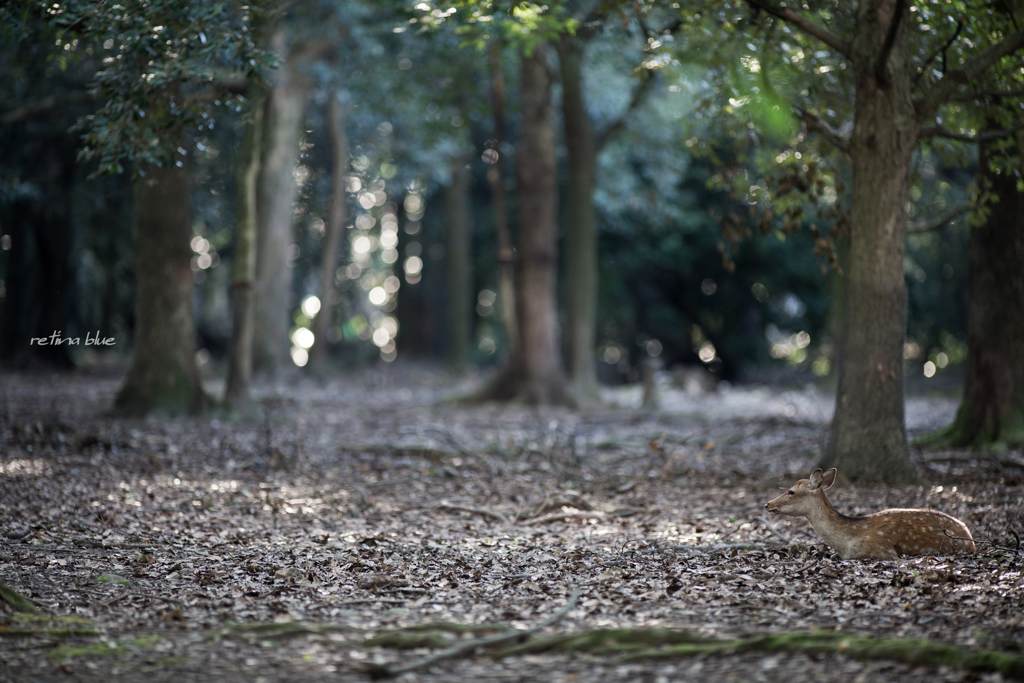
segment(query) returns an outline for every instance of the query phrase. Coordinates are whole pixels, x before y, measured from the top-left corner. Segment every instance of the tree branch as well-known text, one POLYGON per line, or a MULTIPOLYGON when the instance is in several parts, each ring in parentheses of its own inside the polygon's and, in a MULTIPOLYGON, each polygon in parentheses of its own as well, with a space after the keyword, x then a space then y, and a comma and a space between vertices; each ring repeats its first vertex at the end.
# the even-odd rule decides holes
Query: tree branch
POLYGON ((238 95, 245 95, 249 91, 250 83, 242 74, 234 74, 214 81, 209 87, 196 93, 192 96, 192 101, 208 104, 213 102, 220 98, 226 93, 238 95))
POLYGON ((919 233, 937 230, 942 228, 955 218, 964 213, 970 208, 971 203, 964 203, 957 206, 936 218, 930 221, 924 221, 913 223, 907 226, 907 233, 919 233))
POLYGON ((839 132, 826 121, 815 114, 805 110, 798 105, 790 104, 796 117, 806 125, 809 131, 821 134, 823 138, 839 150, 845 154, 849 154, 849 141, 838 133, 839 132))
POLYGON ((934 59, 941 53, 944 57, 943 66, 944 64, 943 72, 945 75, 945 55, 947 50, 956 40, 959 36, 964 26, 964 18, 960 17, 957 23, 957 29, 941 48, 936 49, 925 61, 919 69, 919 73, 915 79, 913 85, 915 89, 919 81, 924 75, 927 68, 934 59))
POLYGON ((580 21, 580 25, 575 34, 577 38, 583 41, 589 40, 603 25, 603 20, 608 11, 608 7, 605 3, 601 3, 596 7, 594 7, 586 17, 580 21))
POLYGON ((62 105, 91 98, 87 91, 77 91, 70 93, 50 96, 0 114, 0 125, 7 125, 19 122, 34 115, 48 111, 62 105))
POLYGON ((1020 31, 1008 36, 998 43, 987 48, 958 68, 948 72, 942 79, 927 89, 915 102, 919 120, 926 120, 962 86, 975 78, 1000 59, 1024 47, 1024 31, 1020 31))
POLYGON ((606 145, 624 130, 628 116, 640 106, 652 90, 657 78, 657 74, 651 70, 643 69, 644 75, 641 82, 634 90, 629 104, 625 110, 610 124, 602 131, 595 135, 595 151, 599 153, 606 145))
POLYGON ((894 11, 884 41, 881 53, 880 53, 874 69, 876 80, 885 87, 888 87, 889 81, 887 73, 887 63, 896 39, 898 31, 901 25, 906 5, 906 0, 896 0, 894 11))
POLYGON ((790 24, 811 36, 816 38, 838 52, 845 57, 850 58, 850 47, 849 43, 827 29, 785 7, 780 8, 764 0, 746 0, 747 4, 755 9, 759 9, 790 24))
POLYGON ((987 98, 1015 98, 1024 97, 1024 90, 1018 90, 1016 91, 1005 91, 1001 92, 995 91, 975 93, 959 93, 952 96, 949 101, 969 101, 987 98))
POLYGON ((981 143, 999 139, 1010 136, 1024 128, 1024 123, 1009 129, 990 131, 973 135, 957 133, 940 126, 935 126, 923 129, 919 132, 918 137, 919 140, 931 137, 939 137, 972 143, 981 143))
MULTIPOLYGON (((643 79, 633 92, 629 105, 617 118, 602 131, 594 135, 595 152, 600 153, 604 146, 612 140, 624 130, 628 116, 642 104, 652 90, 657 78, 657 73, 649 69, 643 69, 644 73, 643 79)), ((637 18, 645 39, 673 33, 681 27, 683 23, 681 19, 673 22, 654 32, 649 30, 638 11, 637 18)))
POLYGON ((576 606, 581 592, 579 588, 574 588, 567 603, 547 619, 527 629, 500 633, 494 636, 462 641, 445 650, 426 657, 399 665, 389 666, 372 665, 367 669, 373 679, 395 677, 408 672, 420 670, 444 661, 470 655, 480 648, 495 646, 522 640, 535 633, 558 622, 576 606))
POLYGON ((832 126, 815 114, 808 111, 801 106, 790 102, 776 91, 770 80, 767 58, 765 59, 760 71, 762 84, 767 95, 771 98, 788 105, 793 116, 807 126, 808 131, 817 131, 831 144, 845 154, 849 153, 849 141, 843 137, 832 126))

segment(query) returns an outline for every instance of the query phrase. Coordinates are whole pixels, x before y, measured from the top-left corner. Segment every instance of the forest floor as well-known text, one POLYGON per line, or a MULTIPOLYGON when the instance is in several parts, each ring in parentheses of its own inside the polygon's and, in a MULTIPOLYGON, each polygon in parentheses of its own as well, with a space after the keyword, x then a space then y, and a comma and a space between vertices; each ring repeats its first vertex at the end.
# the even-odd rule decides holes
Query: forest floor
MULTIPOLYGON (((106 417, 119 381, 110 376, 7 374, 0 386, 0 581, 36 603, 38 613, 20 612, 0 601, 0 681, 362 681, 384 676, 405 681, 814 681, 939 681, 1024 679, 1024 580, 1011 529, 1024 534, 1024 458, 1021 453, 913 452, 928 483, 918 487, 835 486, 829 494, 840 511, 852 515, 892 507, 930 506, 963 518, 980 542, 977 556, 843 562, 817 539, 804 520, 765 519, 763 503, 812 469, 826 439, 832 401, 819 391, 737 386, 698 396, 664 386, 659 410, 639 410, 639 388, 607 389, 605 407, 583 411, 455 402, 471 385, 421 368, 400 365, 322 381, 306 378, 255 387, 262 418, 245 422, 216 416, 168 420, 125 420, 106 417)), ((948 424, 957 409, 956 396, 912 396, 906 406, 911 436, 948 424)))

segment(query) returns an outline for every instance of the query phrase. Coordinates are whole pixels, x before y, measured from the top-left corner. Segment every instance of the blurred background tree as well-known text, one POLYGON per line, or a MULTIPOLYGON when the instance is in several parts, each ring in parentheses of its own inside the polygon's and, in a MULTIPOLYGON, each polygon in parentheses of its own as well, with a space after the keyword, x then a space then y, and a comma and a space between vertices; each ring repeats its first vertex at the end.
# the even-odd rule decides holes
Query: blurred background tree
MULTIPOLYGON (((897 374, 855 400, 885 406, 892 428, 861 450, 879 455, 863 476, 903 477, 902 383, 934 387, 960 372, 992 333, 977 333, 969 345, 967 316, 994 295, 967 288, 969 226, 1003 215, 983 197, 1008 196, 1020 172, 1011 132, 1021 119, 1020 58, 1013 53, 1013 10, 898 3, 899 24, 878 25, 878 44, 855 58, 849 36, 864 36, 862 15, 830 5, 805 15, 766 3, 572 2, 543 7, 527 3, 306 1, 284 6, 181 2, 121 15, 102 3, 7 3, 1 11, 0 143, 6 162, 0 178, 0 354, 7 365, 87 366, 103 359, 93 347, 27 344, 31 337, 83 338, 87 329, 117 338, 117 351, 136 350, 120 405, 141 412, 199 410, 205 399, 197 378, 227 377, 229 403, 246 404, 248 371, 326 373, 406 359, 505 369, 497 396, 594 401, 600 384, 638 381, 648 360, 686 373, 699 366, 708 380, 839 383, 842 397, 868 357, 850 360, 843 324, 886 339, 884 366, 897 374), (893 222, 889 289, 906 292, 906 315, 850 323, 843 292, 864 252, 857 214, 851 125, 865 86, 860 77, 901 82, 923 94, 914 125, 921 142, 898 153, 906 180, 893 222), (993 144, 979 165, 977 144, 980 131, 993 144), (977 55, 991 68, 964 88, 963 74, 982 73, 977 55), (173 302, 158 303, 169 282, 177 282, 173 302), (168 367, 180 367, 178 379, 162 385, 168 367), (168 239, 147 251, 144 235, 168 239)), ((845 438, 841 408, 831 458, 867 443, 845 438)), ((970 408, 978 424, 1010 423, 970 408)), ((894 156, 863 148, 864 164, 894 156)), ((1019 397, 1019 379, 1011 386, 988 394, 1019 397)), ((861 405, 853 422, 878 425, 861 405)), ((965 407, 981 385, 969 379, 965 407)))

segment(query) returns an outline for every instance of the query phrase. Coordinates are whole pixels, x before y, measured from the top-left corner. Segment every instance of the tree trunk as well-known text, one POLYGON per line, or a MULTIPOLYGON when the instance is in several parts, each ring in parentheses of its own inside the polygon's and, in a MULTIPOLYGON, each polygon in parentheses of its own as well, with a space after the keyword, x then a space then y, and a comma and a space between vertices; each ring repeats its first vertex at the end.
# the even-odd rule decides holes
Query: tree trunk
POLYGON ((321 281, 320 285, 321 307, 313 322, 314 344, 312 348, 312 361, 315 368, 322 367, 327 357, 328 345, 326 335, 335 308, 339 299, 335 284, 339 255, 347 214, 345 184, 345 178, 349 168, 349 145, 344 126, 342 108, 337 99, 337 91, 331 91, 328 108, 329 131, 334 162, 330 212, 321 259, 321 281))
POLYGON ((999 442, 1010 445, 1024 444, 1024 193, 1018 191, 1016 178, 1004 172, 997 175, 989 166, 989 145, 982 145, 979 169, 979 187, 989 189, 998 198, 984 223, 971 229, 969 245, 969 305, 967 365, 963 400, 954 423, 938 435, 938 440, 955 447, 978 446, 999 442))
POLYGON ((851 226, 841 365, 835 412, 825 462, 852 480, 877 480, 895 483, 917 481, 917 473, 908 453, 904 417, 904 386, 903 363, 907 302, 903 270, 905 248, 907 176, 910 157, 916 143, 919 126, 912 98, 907 42, 908 22, 904 16, 889 53, 887 78, 878 79, 876 65, 883 48, 893 6, 902 7, 903 3, 887 3, 888 14, 863 2, 858 19, 858 32, 851 46, 856 82, 855 124, 850 144, 852 171, 851 226))
POLYGON ((263 125, 263 102, 257 99, 250 113, 252 118, 246 125, 236 162, 236 214, 235 247, 232 281, 232 304, 233 326, 225 404, 231 408, 245 410, 250 406, 249 383, 252 371, 255 313, 254 290, 256 279, 257 237, 257 182, 259 174, 263 125))
POLYGON ((582 44, 574 37, 562 36, 559 47, 562 88, 562 101, 568 159, 568 186, 566 210, 564 304, 568 366, 574 395, 579 402, 595 402, 599 396, 596 374, 595 342, 598 278, 598 258, 596 234, 596 219, 593 197, 596 180, 597 150, 592 126, 583 93, 582 62, 582 44))
POLYGON ((556 300, 557 268, 557 186, 555 144, 551 98, 551 76, 547 61, 548 49, 545 42, 537 43, 532 54, 522 56, 521 98, 521 137, 517 154, 519 271, 517 286, 517 304, 523 356, 522 375, 517 378, 517 394, 530 403, 551 403, 568 399, 559 348, 556 300))
POLYGON ((296 193, 294 170, 298 156, 300 131, 309 89, 307 80, 287 63, 277 71, 277 80, 268 95, 264 125, 264 148, 258 188, 258 224, 256 322, 253 355, 256 370, 273 372, 289 363, 289 343, 290 315, 292 291, 291 272, 287 262, 288 247, 294 242, 293 225, 293 205, 296 193))
POLYGON ((498 285, 502 317, 505 328, 508 346, 507 368, 522 368, 521 343, 516 309, 515 286, 515 255, 509 230, 507 198, 505 188, 504 160, 501 151, 505 138, 505 82, 500 60, 498 43, 493 41, 488 52, 492 84, 492 105, 494 117, 495 149, 499 155, 487 173, 492 193, 499 268, 498 285))
POLYGON ((201 412, 207 405, 195 361, 195 332, 192 311, 193 280, 190 245, 191 233, 190 178, 185 156, 176 154, 164 167, 148 166, 144 176, 136 180, 134 189, 135 231, 134 265, 136 284, 135 352, 128 374, 115 400, 114 411, 128 416, 171 415, 201 412))
POLYGON ((472 320, 471 316, 473 303, 472 280, 470 257, 470 225, 469 206, 470 174, 465 156, 452 159, 451 181, 445 191, 446 227, 446 265, 448 344, 448 366, 455 372, 464 371, 469 362, 469 346, 472 320))
POLYGON ((69 323, 74 324, 72 301, 75 275, 72 265, 71 251, 75 240, 72 219, 72 200, 75 178, 74 156, 63 137, 49 140, 40 146, 47 152, 38 165, 47 171, 36 180, 42 191, 39 198, 26 198, 13 203, 6 215, 0 231, 9 233, 12 248, 6 255, 6 277, 5 296, 0 299, 0 356, 15 365, 31 367, 38 364, 60 369, 74 368, 70 344, 29 344, 32 338, 57 336, 64 339, 84 336, 80 330, 69 329, 69 323))

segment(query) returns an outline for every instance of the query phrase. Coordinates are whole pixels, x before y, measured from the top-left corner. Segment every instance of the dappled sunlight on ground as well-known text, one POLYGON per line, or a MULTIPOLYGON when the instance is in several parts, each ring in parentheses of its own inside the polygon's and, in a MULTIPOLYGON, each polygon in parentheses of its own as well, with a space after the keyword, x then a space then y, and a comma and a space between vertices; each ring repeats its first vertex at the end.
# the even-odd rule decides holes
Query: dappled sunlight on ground
MULTIPOLYGON (((433 651, 421 645, 410 653, 367 643, 366 637, 438 621, 526 629, 553 614, 578 587, 581 598, 551 633, 596 628, 670 627, 717 638, 806 630, 935 639, 967 648, 1003 648, 1003 638, 1024 636, 1019 607, 1024 581, 1007 551, 1007 528, 1024 528, 1024 488, 984 461, 963 460, 924 470, 931 484, 919 487, 835 487, 831 500, 847 515, 890 507, 931 506, 961 517, 981 541, 979 557, 842 562, 817 539, 804 520, 764 518, 763 503, 814 465, 827 435, 827 399, 817 392, 739 386, 695 397, 667 388, 656 411, 620 406, 635 388, 609 389, 607 405, 585 410, 452 402, 482 381, 414 368, 410 372, 368 372, 322 382, 300 376, 255 386, 260 417, 246 422, 221 415, 170 420, 116 420, 103 416, 117 389, 117 380, 59 376, 5 377, 0 492, 0 580, 35 600, 54 618, 81 617, 122 649, 111 659, 37 658, 37 641, 22 649, 0 641, 2 660, 43 680, 67 666, 89 680, 111 678, 114 667, 136 679, 172 651, 179 658, 162 666, 168 680, 363 679, 364 664, 404 661, 433 651)), ((877 665, 794 653, 725 655, 629 665, 594 654, 541 653, 494 661, 486 657, 454 660, 420 675, 418 680, 488 679, 621 680, 667 676, 742 674, 747 681, 780 667, 800 666, 803 681, 877 665)), ((889 662, 887 672, 901 680, 961 680, 959 671, 889 662)), ((947 409, 944 399, 920 398, 919 414, 938 421, 947 409)), ((96 637, 83 635, 67 642, 88 646, 96 637)))

